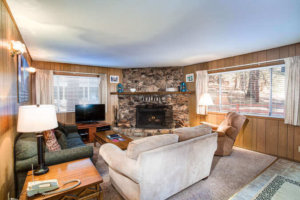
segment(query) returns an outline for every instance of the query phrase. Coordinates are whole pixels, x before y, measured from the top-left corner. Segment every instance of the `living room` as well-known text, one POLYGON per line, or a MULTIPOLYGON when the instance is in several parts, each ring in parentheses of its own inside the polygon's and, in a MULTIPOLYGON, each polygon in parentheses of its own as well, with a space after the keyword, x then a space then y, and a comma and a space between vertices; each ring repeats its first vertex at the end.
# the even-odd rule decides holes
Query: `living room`
POLYGON ((299 199, 300 181, 300 2, 296 0, 230 1, 113 1, 42 1, 0 0, 0 94, 1 98, 0 121, 0 199, 209 199, 299 199))

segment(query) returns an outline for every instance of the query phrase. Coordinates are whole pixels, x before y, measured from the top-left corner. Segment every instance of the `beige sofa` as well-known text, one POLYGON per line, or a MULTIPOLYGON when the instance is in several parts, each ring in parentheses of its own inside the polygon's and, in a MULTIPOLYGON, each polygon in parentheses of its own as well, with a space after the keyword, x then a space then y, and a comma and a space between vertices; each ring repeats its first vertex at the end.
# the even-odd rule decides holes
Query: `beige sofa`
POLYGON ((168 134, 148 137, 131 142, 128 147, 127 151, 123 151, 113 144, 105 144, 101 146, 100 153, 109 166, 109 174, 113 185, 124 198, 130 200, 158 200, 165 199, 177 193, 200 180, 209 176, 214 153, 217 148, 217 133, 212 133, 190 139, 178 143, 178 135, 174 134, 168 134))

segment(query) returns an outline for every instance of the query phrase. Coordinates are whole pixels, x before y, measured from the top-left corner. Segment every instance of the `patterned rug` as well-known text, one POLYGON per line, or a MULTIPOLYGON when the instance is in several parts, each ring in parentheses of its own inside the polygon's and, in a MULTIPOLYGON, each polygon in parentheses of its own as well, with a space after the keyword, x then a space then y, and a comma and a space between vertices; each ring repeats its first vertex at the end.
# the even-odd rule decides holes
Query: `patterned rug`
POLYGON ((275 175, 263 188, 256 196, 254 199, 257 200, 280 200, 284 199, 293 200, 299 200, 300 198, 300 182, 295 181, 289 178, 279 175, 275 175))

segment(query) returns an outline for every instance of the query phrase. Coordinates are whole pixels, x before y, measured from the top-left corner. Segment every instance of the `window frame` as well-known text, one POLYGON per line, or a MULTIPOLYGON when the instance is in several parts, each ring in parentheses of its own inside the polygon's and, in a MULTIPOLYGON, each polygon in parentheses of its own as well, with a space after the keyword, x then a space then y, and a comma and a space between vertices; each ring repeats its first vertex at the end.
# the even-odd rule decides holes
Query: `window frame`
MULTIPOLYGON (((269 118, 280 119, 284 119, 284 111, 282 115, 272 115, 272 92, 273 80, 272 75, 271 73, 270 75, 270 89, 269 108, 269 114, 267 115, 250 113, 242 112, 236 112, 246 116, 250 116, 262 118, 269 118)), ((285 67, 285 64, 276 64, 272 65, 253 68, 239 69, 234 70, 234 69, 226 71, 213 73, 215 72, 208 73, 208 76, 213 75, 220 75, 229 73, 240 72, 255 70, 266 69, 270 69, 270 71, 272 74, 272 68, 277 67, 285 67)), ((222 101, 222 86, 222 80, 219 76, 219 111, 210 111, 208 106, 208 113, 211 114, 225 114, 231 111, 225 112, 221 111, 222 101)), ((285 93, 285 88, 284 91, 285 93)))
MULTIPOLYGON (((55 100, 54 97, 55 90, 54 89, 56 87, 58 87, 57 96, 59 101, 64 100, 59 98, 61 98, 61 96, 59 93, 61 91, 61 87, 64 90, 65 90, 66 87, 60 85, 56 86, 54 82, 54 77, 57 76, 68 76, 82 78, 86 77, 95 78, 99 78, 99 75, 80 74, 62 73, 54 73, 53 75, 53 100, 55 100)), ((59 114, 66 113, 73 113, 76 111, 60 111, 59 106, 57 106, 57 104, 53 102, 54 106, 55 105, 57 113, 59 114)), ((86 87, 83 87, 83 94, 81 95, 84 95, 90 91, 90 88, 87 88, 87 92, 86 89, 85 91, 86 87)), ((100 103, 101 96, 98 97, 99 103, 100 103)), ((62 96, 65 96, 65 94, 63 91, 63 95, 62 96)), ((99 85, 96 86, 99 88, 99 85)))

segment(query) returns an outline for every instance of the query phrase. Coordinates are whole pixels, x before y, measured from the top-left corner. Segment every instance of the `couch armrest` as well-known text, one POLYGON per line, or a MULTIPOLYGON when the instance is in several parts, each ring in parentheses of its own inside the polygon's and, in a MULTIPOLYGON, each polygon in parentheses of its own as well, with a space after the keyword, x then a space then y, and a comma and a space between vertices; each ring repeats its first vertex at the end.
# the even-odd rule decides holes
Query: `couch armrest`
POLYGON ((139 177, 137 161, 133 159, 131 159, 126 156, 126 152, 120 149, 120 148, 113 144, 108 143, 103 145, 102 145, 99 151, 99 153, 107 163, 109 167, 118 172, 131 179, 137 183, 139 183, 140 178, 139 177))
POLYGON ((207 122, 199 122, 202 124, 209 126, 214 130, 218 129, 219 125, 214 124, 207 122))
MULTIPOLYGON (((52 152, 46 152, 45 155, 45 162, 48 166, 66 162, 79 159, 91 157, 93 156, 93 147, 91 146, 82 146, 73 148, 65 149, 64 149, 60 151, 52 152)), ((31 170, 31 166, 33 163, 34 167, 36 167, 38 163, 38 157, 37 155, 28 159, 16 161, 16 171, 18 172, 31 170)))

